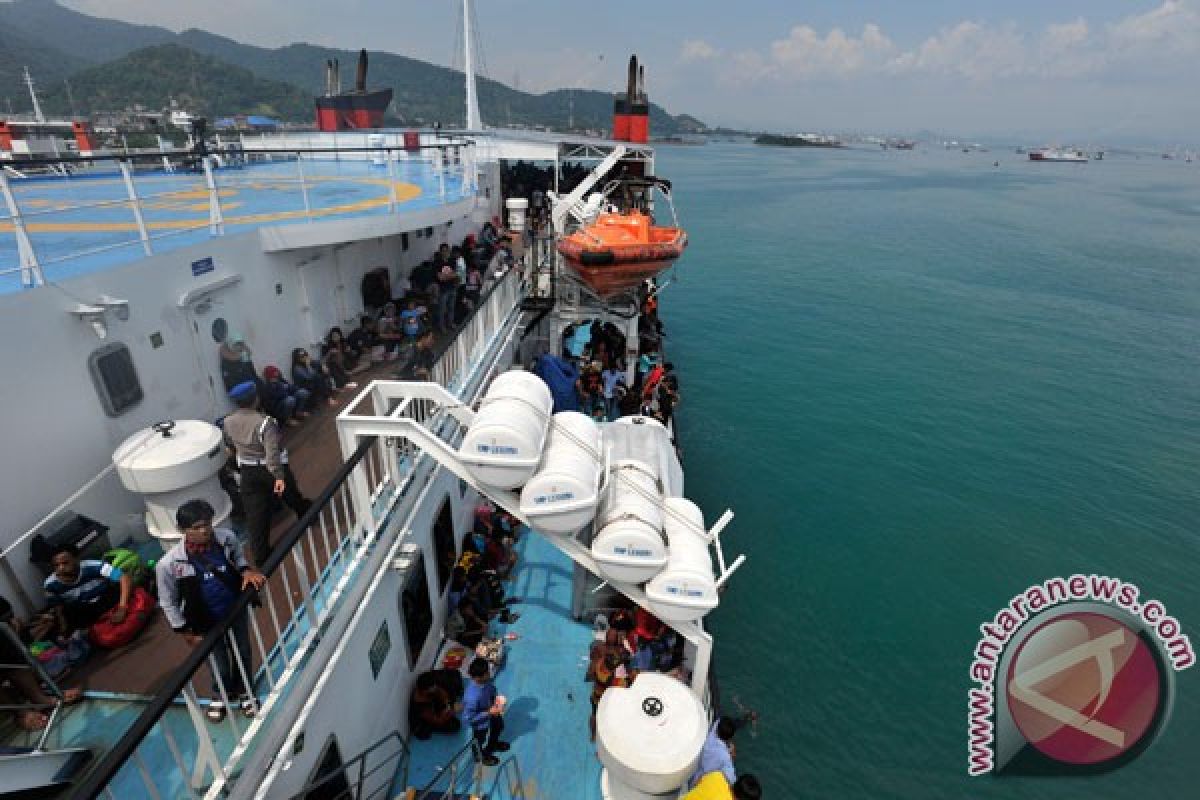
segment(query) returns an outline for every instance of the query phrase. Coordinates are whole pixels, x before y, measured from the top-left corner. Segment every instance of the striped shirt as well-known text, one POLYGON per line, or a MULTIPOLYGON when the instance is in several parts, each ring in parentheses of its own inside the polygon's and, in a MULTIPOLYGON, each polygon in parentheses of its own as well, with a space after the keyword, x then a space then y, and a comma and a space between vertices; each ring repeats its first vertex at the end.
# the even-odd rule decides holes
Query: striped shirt
POLYGON ((52 574, 43 582, 49 605, 54 606, 63 604, 92 603, 100 599, 107 590, 109 582, 119 582, 122 575, 121 569, 105 562, 94 560, 85 560, 80 562, 80 573, 75 583, 68 584, 59 579, 56 574, 52 574))

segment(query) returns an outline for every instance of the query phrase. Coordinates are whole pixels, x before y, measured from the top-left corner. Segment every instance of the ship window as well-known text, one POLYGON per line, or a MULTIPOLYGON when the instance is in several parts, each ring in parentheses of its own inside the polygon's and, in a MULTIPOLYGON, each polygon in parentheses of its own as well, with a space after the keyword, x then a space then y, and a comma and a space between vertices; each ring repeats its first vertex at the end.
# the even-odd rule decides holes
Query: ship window
POLYGON ((97 349, 89 356, 88 366, 106 414, 111 417, 116 417, 140 403, 144 396, 129 348, 121 343, 114 342, 97 349))
POLYGON ((406 584, 401 595, 401 609, 404 620, 409 657, 410 667, 415 665, 432 626, 433 617, 423 553, 418 553, 408 573, 406 584))
POLYGON ((433 539, 436 553, 439 587, 439 594, 444 591, 450 577, 457 558, 456 540, 450 502, 449 498, 445 498, 433 527, 433 539))
POLYGON ((327 743, 323 754, 308 784, 308 788, 303 795, 304 800, 335 800, 349 796, 350 788, 346 776, 336 737, 332 734, 327 743))
POLYGON ((401 246, 403 252, 409 250, 410 245, 408 233, 401 233, 401 246))

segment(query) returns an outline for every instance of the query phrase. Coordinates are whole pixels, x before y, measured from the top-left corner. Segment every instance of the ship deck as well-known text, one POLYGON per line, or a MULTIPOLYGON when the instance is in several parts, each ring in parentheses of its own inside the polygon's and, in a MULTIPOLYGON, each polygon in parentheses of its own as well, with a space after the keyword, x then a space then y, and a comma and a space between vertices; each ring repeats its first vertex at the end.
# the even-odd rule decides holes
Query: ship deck
MULTIPOLYGON (((520 617, 510 625, 495 627, 518 638, 506 642, 506 658, 495 679, 498 692, 508 698, 502 739, 511 743, 511 750, 499 756, 516 758, 526 800, 601 800, 600 767, 589 733, 591 684, 585 678, 589 648, 593 638, 592 626, 574 621, 571 615, 572 585, 572 561, 543 537, 525 530, 518 543, 519 560, 507 592, 521 601, 511 607, 520 617)), ((435 735, 425 741, 412 740, 408 785, 421 789, 446 772, 455 754, 468 742, 469 734, 465 729, 457 735, 435 735)), ((491 787, 497 768, 486 770, 483 781, 485 790, 491 787)), ((394 785, 393 796, 398 797, 405 786, 394 785)))
MULTIPOLYGON (((85 697, 78 705, 63 707, 46 745, 51 748, 86 747, 96 755, 110 749, 184 660, 190 650, 183 638, 173 633, 161 613, 155 612, 149 624, 129 645, 111 652, 94 648, 88 660, 59 681, 64 688, 83 688, 85 697)), ((284 440, 298 484, 305 496, 314 497, 333 479, 343 463, 336 431, 336 417, 356 393, 346 389, 337 407, 324 406, 307 418, 299 428, 284 428, 284 440)), ((291 597, 296 606, 301 602, 296 564, 289 560, 269 581, 269 591, 274 598, 291 597)), ((184 705, 170 711, 168 723, 183 752, 194 752, 195 733, 184 705)), ((266 643, 276 659, 297 646, 307 630, 304 616, 291 626, 285 627, 275 641, 266 643)), ((0 716, 0 744, 15 747, 34 747, 40 734, 18 731, 9 716, 0 716)), ((305 553, 305 569, 312 575, 339 569, 343 560, 317 550, 305 553)), ((208 726, 217 752, 228 755, 237 737, 230 725, 208 726)), ((271 538, 277 542, 295 522, 295 517, 286 509, 274 515, 271 538)), ((164 763, 146 765, 151 775, 177 775, 167 746, 156 748, 164 763)), ((391 377, 396 365, 384 363, 356 377, 360 383, 391 377)), ((264 636, 274 637, 276 628, 266 604, 255 611, 264 636)), ((209 696, 210 674, 206 665, 197 672, 193 683, 202 701, 209 696)), ((141 543, 122 543, 137 548, 145 558, 158 558, 163 552, 156 539, 141 543)), ((127 771, 117 778, 138 780, 127 771)), ((136 783, 130 786, 133 797, 141 787, 136 783)), ((143 752, 144 759, 154 761, 154 755, 143 752)), ((256 655, 254 669, 262 668, 256 655)))
MULTIPOLYGON (((308 159, 252 163, 213 171, 225 235, 271 226, 408 212, 462 200, 464 190, 461 175, 421 160, 395 161, 391 169, 364 159, 324 160, 308 159)), ((147 252, 125 181, 119 172, 103 166, 68 177, 40 176, 8 180, 33 251, 48 281, 106 270, 146 258, 147 252)), ((214 234, 210 228, 212 195, 202 172, 167 171, 137 171, 133 181, 151 252, 157 254, 208 241, 214 234)), ((13 219, 4 203, 0 203, 0 294, 22 290, 21 265, 13 219)))
MULTIPOLYGON (((499 691, 510 698, 504 738, 510 740, 527 798, 600 799, 600 766, 588 734, 590 684, 583 679, 592 628, 571 618, 572 562, 544 538, 526 531, 518 543, 520 559, 507 592, 520 600, 513 608, 520 617, 508 626, 496 626, 493 635, 516 634, 506 645, 506 659, 496 678, 499 691)), ((62 686, 85 689, 85 700, 62 710, 47 744, 49 748, 86 747, 95 755, 112 748, 189 653, 187 644, 170 630, 158 612, 145 630, 129 645, 116 651, 95 650, 89 660, 62 680, 62 686)), ((337 408, 325 406, 296 428, 285 429, 285 441, 301 490, 313 497, 334 478, 342 463, 335 418, 353 396, 347 390, 337 408)), ((422 788, 439 778, 468 739, 466 733, 410 742, 412 749, 406 779, 393 787, 398 798, 407 787, 422 788)), ((145 772, 173 783, 179 774, 169 740, 156 733, 139 750, 145 772)), ((181 753, 196 752, 196 730, 181 702, 166 714, 161 725, 170 731, 181 753)), ((269 581, 272 597, 290 596, 300 604, 295 564, 289 560, 269 581)), ((223 757, 234 749, 239 734, 231 717, 225 723, 206 726, 212 745, 223 757)), ((143 790, 139 770, 124 769, 109 787, 118 796, 138 796, 143 790)), ((33 747, 38 735, 19 732, 7 721, 0 722, 0 742, 13 747, 33 747)), ((339 560, 302 550, 309 574, 339 570, 339 560)), ((285 652, 295 647, 306 632, 303 616, 272 645, 285 652)), ((396 367, 383 363, 356 377, 360 384, 390 376, 396 367)), ((286 509, 276 516, 271 537, 277 541, 295 520, 286 509)), ((211 679, 206 668, 202 668, 192 681, 203 703, 211 679)), ((503 766, 485 771, 482 786, 510 779, 503 766)), ((266 607, 256 610, 262 631, 275 630, 266 607)), ((162 553, 155 540, 139 546, 149 558, 162 553)), ((160 786, 167 797, 184 786, 160 786)))

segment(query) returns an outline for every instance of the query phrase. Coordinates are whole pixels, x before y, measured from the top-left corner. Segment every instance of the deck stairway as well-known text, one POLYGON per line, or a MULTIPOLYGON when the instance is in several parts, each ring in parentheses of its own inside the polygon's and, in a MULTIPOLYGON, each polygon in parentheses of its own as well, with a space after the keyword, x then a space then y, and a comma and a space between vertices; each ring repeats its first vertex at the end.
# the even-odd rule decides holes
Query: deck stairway
POLYGON ((0 750, 0 793, 49 789, 69 782, 91 757, 89 748, 56 745, 50 736, 55 733, 67 706, 64 694, 55 683, 40 667, 37 661, 31 657, 7 621, 0 621, 0 637, 5 637, 10 648, 24 655, 25 661, 13 664, 0 664, 6 673, 15 671, 31 673, 37 681, 48 687, 53 702, 48 706, 30 703, 0 705, 0 710, 22 712, 49 712, 48 722, 42 730, 36 733, 36 742, 29 747, 6 747, 0 750))
POLYGON ((390 733, 358 755, 324 774, 293 796, 292 800, 311 800, 316 797, 325 800, 527 800, 519 766, 515 756, 510 756, 493 770, 484 770, 478 745, 470 738, 445 764, 437 766, 437 774, 422 786, 410 785, 410 765, 413 755, 406 741, 398 730, 390 733))

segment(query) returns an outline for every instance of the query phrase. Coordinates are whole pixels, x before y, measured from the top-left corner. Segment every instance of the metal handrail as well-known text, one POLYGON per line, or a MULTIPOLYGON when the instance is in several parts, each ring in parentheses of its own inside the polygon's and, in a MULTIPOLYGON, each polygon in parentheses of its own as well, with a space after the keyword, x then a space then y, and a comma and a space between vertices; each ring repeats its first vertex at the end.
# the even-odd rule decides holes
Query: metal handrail
MULTIPOLYGON (((149 150, 138 152, 88 155, 63 155, 51 157, 22 159, 18 162, 11 162, 23 167, 30 166, 47 166, 63 164, 117 161, 138 159, 159 162, 164 157, 200 158, 204 156, 220 156, 225 154, 220 151, 207 151, 201 154, 192 149, 149 150)), ((474 138, 460 137, 453 141, 428 144, 419 144, 413 148, 400 144, 371 147, 321 147, 249 148, 241 151, 246 154, 267 154, 272 155, 314 153, 374 153, 395 151, 406 152, 431 150, 436 151, 475 144, 474 138)))
MULTIPOLYGON (((434 792, 441 791, 438 786, 449 773, 450 782, 441 797, 452 797, 457 784, 460 771, 463 767, 469 765, 473 769, 482 762, 482 750, 473 736, 450 760, 449 765, 438 775, 417 793, 416 800, 427 800, 432 797, 434 792), (469 755, 470 761, 466 762, 469 755)), ((478 790, 481 776, 475 775, 476 790, 478 790)))
MULTIPOLYGON (((175 195, 184 189, 170 189, 141 197, 136 191, 132 167, 137 159, 151 159, 156 165, 163 160, 178 159, 197 168, 196 178, 205 182, 199 187, 209 195, 210 219, 208 225, 213 236, 225 235, 219 188, 244 185, 247 181, 215 181, 211 160, 222 156, 221 151, 208 152, 200 149, 81 156, 62 155, 21 161, 24 166, 59 166, 74 163, 116 162, 126 185, 126 197, 90 201, 59 208, 24 210, 17 202, 6 173, 0 172, 0 182, 8 212, 0 221, 12 226, 16 237, 19 265, 0 265, 0 275, 26 274, 25 287, 32 288, 46 283, 43 267, 118 249, 133 244, 141 244, 148 255, 153 255, 152 241, 166 235, 196 230, 202 226, 185 226, 165 234, 152 235, 143 215, 146 202, 175 195), (48 259, 40 259, 25 227, 27 220, 97 208, 117 208, 130 207, 136 224, 137 237, 48 259)), ((364 146, 253 148, 242 151, 269 159, 276 154, 295 161, 298 173, 296 178, 277 178, 286 185, 297 185, 303 198, 304 217, 311 220, 313 213, 308 194, 310 180, 304 176, 303 162, 325 154, 355 154, 386 155, 389 180, 395 181, 398 161, 407 170, 412 152, 455 150, 475 144, 471 138, 447 137, 443 141, 411 147, 398 143, 364 146)), ((436 170, 439 185, 438 196, 442 202, 472 196, 478 188, 469 175, 467 165, 441 156, 435 158, 420 156, 420 168, 436 170), (459 180, 458 189, 447 191, 447 177, 459 180)), ((186 180, 187 176, 175 174, 168 176, 152 176, 154 180, 186 180)), ((396 197, 392 187, 388 204, 389 211, 395 211, 396 197)))
MULTIPOLYGON (((124 764, 135 754, 138 747, 168 710, 174 706, 176 697, 183 692, 195 673, 231 630, 236 620, 248 612, 255 593, 243 590, 222 619, 210 629, 201 642, 191 650, 181 664, 163 681, 159 692, 124 734, 71 794, 75 798, 93 798, 100 795, 124 764)), ((372 436, 364 439, 303 516, 285 534, 260 571, 269 578, 278 571, 306 531, 314 524, 353 471, 368 453, 375 440, 372 436)))
MULTIPOLYGON (((72 793, 72 798, 93 798, 100 795, 126 762, 135 756, 139 746, 189 683, 196 671, 243 613, 249 613, 248 607, 254 595, 250 592, 243 592, 223 619, 208 632, 202 641, 163 682, 159 692, 133 724, 72 793)), ((348 482, 350 475, 364 461, 378 437, 365 437, 305 513, 284 535, 261 570, 268 578, 275 574, 300 544, 300 540, 308 531, 322 525, 321 516, 348 482)), ((435 369, 444 361, 447 353, 462 335, 473 330, 472 322, 481 322, 487 317, 479 318, 489 306, 484 300, 490 299, 505 284, 516 279, 515 270, 511 270, 490 286, 478 306, 458 333, 440 346, 435 355, 435 369)))
MULTIPOLYGON (((339 777, 346 777, 357 764, 358 774, 351 797, 355 800, 363 800, 362 792, 365 780, 372 776, 394 759, 401 759, 394 774, 399 774, 402 782, 406 782, 408 762, 411 755, 407 742, 398 730, 393 730, 355 757, 344 763, 336 770, 316 781, 310 783, 293 796, 293 800, 302 800, 311 792, 325 785, 339 777), (366 762, 371 754, 392 740, 400 746, 379 764, 367 771, 366 762)), ((368 797, 374 797, 378 791, 373 791, 368 797)))
POLYGON ((526 800, 525 789, 525 783, 516 756, 508 756, 499 766, 488 791, 485 796, 490 800, 526 800), (506 784, 508 791, 507 797, 502 797, 495 792, 500 784, 501 778, 509 778, 506 784), (510 770, 514 775, 509 775, 510 770))

